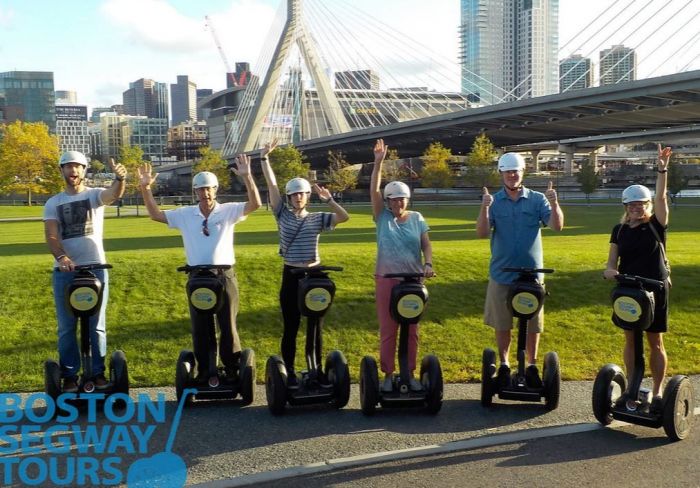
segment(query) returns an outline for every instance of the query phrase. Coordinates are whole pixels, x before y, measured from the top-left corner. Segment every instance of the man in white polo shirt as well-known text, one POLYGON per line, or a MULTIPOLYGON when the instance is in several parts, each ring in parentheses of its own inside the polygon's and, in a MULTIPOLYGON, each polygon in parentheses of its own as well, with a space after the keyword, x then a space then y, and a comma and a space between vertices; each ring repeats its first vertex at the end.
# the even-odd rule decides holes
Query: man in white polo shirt
MULTIPOLYGON (((182 235, 188 265, 231 265, 232 269, 215 271, 223 276, 225 283, 225 297, 223 306, 217 314, 217 319, 220 329, 219 354, 226 370, 227 375, 233 376, 237 373, 241 348, 236 326, 236 318, 239 300, 237 278, 233 267, 235 263, 234 246, 234 225, 261 206, 261 200, 250 170, 250 163, 247 157, 239 156, 233 172, 243 179, 247 192, 247 202, 217 203, 216 198, 218 187, 218 179, 212 172, 198 172, 193 179, 193 187, 199 204, 163 211, 159 208, 152 194, 151 187, 158 175, 153 175, 150 163, 145 163, 138 169, 139 183, 146 207, 152 220, 168 224, 169 227, 179 229, 182 235)), ((205 381, 208 376, 208 344, 205 337, 201 337, 197 332, 207 325, 199 323, 201 316, 190 309, 194 353, 198 368, 198 378, 205 381)))

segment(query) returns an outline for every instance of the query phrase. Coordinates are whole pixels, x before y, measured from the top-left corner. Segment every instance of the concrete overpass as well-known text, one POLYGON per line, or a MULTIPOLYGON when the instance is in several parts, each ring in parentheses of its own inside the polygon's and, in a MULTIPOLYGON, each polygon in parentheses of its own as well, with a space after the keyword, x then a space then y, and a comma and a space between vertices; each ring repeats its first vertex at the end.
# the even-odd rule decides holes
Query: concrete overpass
POLYGON ((525 150, 559 149, 566 154, 576 150, 590 150, 604 144, 639 142, 666 142, 700 136, 700 70, 600 87, 464 110, 391 125, 358 130, 338 135, 304 141, 298 145, 315 167, 324 167, 328 149, 342 150, 350 162, 366 162, 371 160, 371 149, 376 138, 383 138, 392 147, 397 148, 401 157, 419 156, 431 142, 441 142, 455 154, 468 153, 474 139, 480 132, 485 132, 497 146, 525 150))

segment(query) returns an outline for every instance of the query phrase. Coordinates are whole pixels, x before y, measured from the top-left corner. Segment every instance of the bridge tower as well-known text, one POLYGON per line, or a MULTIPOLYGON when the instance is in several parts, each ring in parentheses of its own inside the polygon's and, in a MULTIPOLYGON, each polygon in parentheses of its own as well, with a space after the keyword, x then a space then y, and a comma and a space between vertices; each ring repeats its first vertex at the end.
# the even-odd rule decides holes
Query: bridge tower
POLYGON ((237 148, 240 153, 254 150, 261 130, 264 117, 269 111, 273 102, 283 67, 292 45, 296 43, 317 88, 320 104, 329 121, 333 133, 337 134, 351 131, 327 76, 323 72, 314 42, 306 27, 302 14, 303 0, 287 0, 287 18, 260 91, 245 125, 242 129, 240 143, 237 148))

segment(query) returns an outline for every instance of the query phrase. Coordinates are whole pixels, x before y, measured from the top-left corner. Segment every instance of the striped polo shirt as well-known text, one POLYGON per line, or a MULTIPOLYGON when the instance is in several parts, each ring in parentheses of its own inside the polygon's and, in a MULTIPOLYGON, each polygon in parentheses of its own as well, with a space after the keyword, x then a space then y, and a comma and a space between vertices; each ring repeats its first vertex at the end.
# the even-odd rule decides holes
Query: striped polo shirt
POLYGON ((320 261, 318 247, 319 237, 321 232, 333 229, 333 213, 327 212, 320 212, 308 213, 303 217, 297 217, 282 201, 274 213, 277 221, 280 239, 279 254, 288 263, 314 263, 320 261))

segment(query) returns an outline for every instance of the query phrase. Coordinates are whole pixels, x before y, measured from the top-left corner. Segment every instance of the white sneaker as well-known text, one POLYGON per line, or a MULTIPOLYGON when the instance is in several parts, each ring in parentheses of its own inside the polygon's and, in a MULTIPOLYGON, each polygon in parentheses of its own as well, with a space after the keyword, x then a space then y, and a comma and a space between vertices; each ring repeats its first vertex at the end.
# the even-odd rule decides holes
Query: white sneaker
POLYGON ((393 390, 393 379, 391 374, 387 374, 380 388, 380 391, 385 392, 392 392, 393 390))
POLYGON ((409 386, 411 391, 415 392, 419 392, 423 390, 423 385, 416 379, 412 377, 411 377, 409 381, 409 386))

